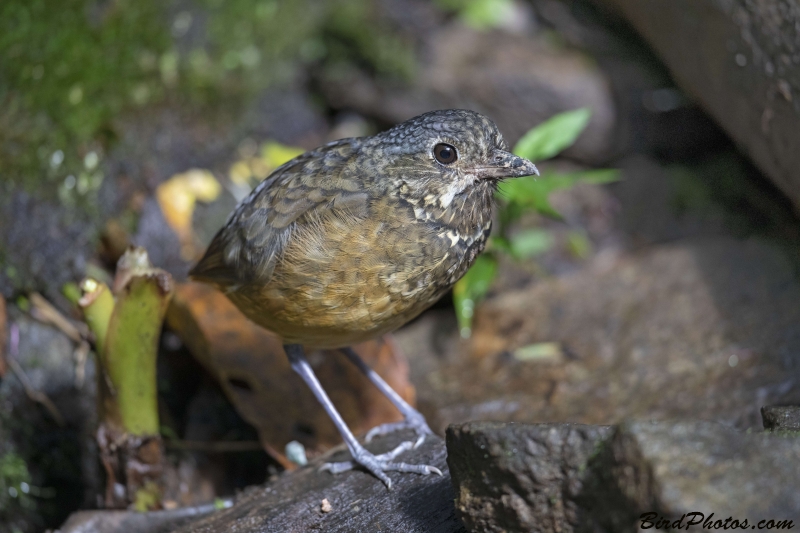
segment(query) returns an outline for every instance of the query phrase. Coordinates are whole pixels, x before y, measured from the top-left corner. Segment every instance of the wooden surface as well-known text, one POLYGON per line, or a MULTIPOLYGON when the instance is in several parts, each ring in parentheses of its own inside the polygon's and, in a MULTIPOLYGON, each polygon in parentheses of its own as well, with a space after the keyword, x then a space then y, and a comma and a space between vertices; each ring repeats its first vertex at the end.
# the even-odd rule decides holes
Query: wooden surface
MULTIPOLYGON (((391 492, 377 479, 362 471, 352 471, 336 475, 318 471, 325 458, 319 459, 300 469, 282 476, 264 486, 247 489, 231 508, 213 514, 176 530, 175 533, 296 533, 312 531, 345 532, 453 533, 466 531, 456 515, 454 504, 454 494, 446 461, 445 443, 438 437, 429 437, 419 449, 402 454, 398 459, 410 463, 424 463, 438 467, 445 474, 425 476, 394 472, 388 473, 394 484, 391 492), (322 499, 327 499, 332 508, 326 513, 322 511, 322 499)), ((403 432, 378 439, 367 447, 374 453, 385 451, 412 437, 411 433, 403 432)), ((333 456, 334 461, 348 459, 348 454, 338 447, 333 456)))

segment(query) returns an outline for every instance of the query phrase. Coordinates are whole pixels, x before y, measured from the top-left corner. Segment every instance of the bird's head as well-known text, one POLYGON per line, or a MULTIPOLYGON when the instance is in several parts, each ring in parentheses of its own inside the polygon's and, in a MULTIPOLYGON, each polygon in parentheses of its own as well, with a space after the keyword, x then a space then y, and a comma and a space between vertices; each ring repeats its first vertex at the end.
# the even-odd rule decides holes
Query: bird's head
POLYGON ((418 197, 430 204, 437 203, 443 208, 447 208, 456 196, 478 192, 484 194, 493 192, 499 181, 505 178, 538 175, 538 171, 533 163, 509 152, 506 143, 494 122, 488 118, 474 111, 450 109, 429 112, 399 124, 373 138, 386 161, 385 172, 402 180, 410 195, 418 197))

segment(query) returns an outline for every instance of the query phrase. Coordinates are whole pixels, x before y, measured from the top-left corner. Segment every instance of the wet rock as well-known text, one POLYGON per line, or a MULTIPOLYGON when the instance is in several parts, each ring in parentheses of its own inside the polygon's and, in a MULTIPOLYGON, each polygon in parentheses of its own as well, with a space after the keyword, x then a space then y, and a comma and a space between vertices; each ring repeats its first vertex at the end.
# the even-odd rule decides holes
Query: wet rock
POLYGON ((706 184, 710 185, 713 177, 704 172, 702 176, 692 176, 687 169, 681 172, 663 165, 651 158, 643 156, 631 156, 620 162, 622 180, 612 188, 622 207, 616 224, 632 247, 638 247, 681 239, 725 235, 724 217, 726 213, 712 203, 706 192, 706 184), (675 207, 692 203, 692 209, 681 209, 675 207), (685 198, 690 194, 695 196, 690 199, 685 198))
POLYGON ((393 125, 420 113, 441 108, 470 108, 484 113, 495 120, 506 138, 512 145, 530 128, 560 112, 589 106, 593 113, 591 122, 574 146, 565 151, 566 155, 583 161, 598 162, 608 160, 615 124, 614 103, 604 75, 581 53, 553 46, 542 36, 535 37, 497 32, 479 32, 458 24, 449 24, 438 28, 426 42, 420 55, 422 64, 418 75, 408 84, 373 78, 366 73, 352 68, 328 72, 321 81, 321 87, 333 107, 351 109, 393 125))
POLYGON ((178 279, 185 279, 185 275, 191 266, 189 262, 181 257, 181 243, 177 235, 168 224, 155 198, 149 198, 144 203, 138 223, 137 233, 132 240, 133 245, 146 249, 152 263, 165 270, 178 279))
POLYGON ((658 520, 683 520, 684 529, 690 520, 698 530, 707 518, 712 522, 701 530, 722 529, 715 520, 748 520, 745 530, 763 520, 800 520, 800 497, 798 491, 800 439, 765 433, 743 433, 723 425, 709 422, 648 422, 632 421, 615 428, 561 424, 521 424, 471 423, 448 428, 448 452, 459 512, 470 531, 623 532, 653 528, 658 520))
POLYGON ((800 8, 796 3, 784 0, 753 2, 745 0, 678 0, 594 0, 599 4, 612 7, 619 11, 653 47, 669 68, 679 85, 696 98, 714 118, 748 154, 764 173, 800 208, 800 179, 794 169, 800 167, 800 152, 796 148, 796 133, 800 127, 800 74, 797 65, 800 60, 800 41, 796 27, 800 21, 800 8))
POLYGON ((312 104, 306 90, 293 81, 281 87, 264 91, 246 108, 232 110, 228 108, 205 109, 199 114, 197 108, 176 105, 154 113, 126 117, 120 121, 120 139, 109 155, 108 176, 101 191, 101 197, 109 214, 114 215, 127 208, 132 196, 137 193, 151 193, 159 184, 173 175, 195 168, 204 168, 226 176, 230 164, 237 160, 237 148, 243 140, 250 139, 259 142, 270 138, 283 143, 313 148, 323 143, 328 127, 324 117, 312 104))
POLYGON ((618 163, 622 179, 606 188, 618 202, 617 216, 613 228, 625 246, 636 249, 651 245, 690 239, 723 237, 728 236, 765 238, 776 243, 783 243, 782 250, 790 260, 797 263, 800 259, 800 225, 791 204, 781 192, 741 155, 731 150, 707 154, 700 160, 667 165, 651 157, 640 155, 629 156, 618 163))
POLYGON ((258 97, 244 117, 243 131, 249 136, 258 139, 271 139, 284 144, 313 148, 325 143, 325 135, 329 127, 321 106, 313 101, 313 96, 301 85, 303 80, 298 80, 291 84, 266 91, 258 97))
POLYGON ((800 351, 800 287, 793 268, 782 251, 762 241, 717 237, 657 246, 630 255, 609 250, 594 257, 585 268, 571 274, 547 279, 492 298, 477 307, 472 339, 460 342, 451 310, 436 311, 395 334, 399 344, 408 356, 420 407, 439 432, 449 424, 478 419, 523 422, 573 422, 607 424, 633 417, 718 420, 744 428, 760 428, 760 406, 771 403, 793 404, 800 400, 800 384, 795 377, 800 351), (526 348, 552 342, 554 358, 523 357, 526 348))
POLYGON ((7 371, 6 355, 8 335, 8 314, 6 301, 2 295, 0 295, 0 380, 3 379, 7 371))
POLYGON ((10 189, 0 194, 0 293, 9 298, 19 292, 36 290, 44 292, 50 297, 58 297, 63 283, 82 278, 87 261, 91 255, 91 246, 96 230, 92 216, 58 204, 43 193, 42 197, 19 190, 10 189))
POLYGON ((569 45, 591 56, 610 83, 617 113, 615 154, 645 153, 672 161, 680 161, 714 152, 729 145, 729 140, 721 129, 704 111, 676 86, 667 69, 621 17, 612 16, 608 11, 593 4, 591 0, 530 0, 541 27, 540 31, 554 32, 569 45))
MULTIPOLYGON (((120 121, 120 139, 110 154, 107 177, 99 194, 107 216, 118 216, 133 206, 139 217, 132 243, 147 248, 155 265, 165 269, 179 280, 183 280, 192 262, 181 256, 181 247, 177 236, 167 223, 155 199, 148 197, 158 185, 170 177, 193 168, 208 169, 225 183, 230 165, 239 158, 236 151, 243 144, 256 144, 267 139, 312 148, 323 143, 328 128, 325 118, 311 102, 308 94, 297 81, 264 91, 247 106, 232 113, 230 109, 216 109, 197 114, 197 108, 174 106, 149 115, 128 117, 120 121)), ((236 202, 226 191, 219 200, 209 205, 199 205, 194 217, 201 241, 208 242, 224 223, 236 202)))
MULTIPOLYGON (((455 513, 454 498, 447 468, 444 442, 436 437, 430 437, 416 451, 403 453, 398 459, 412 463, 423 463, 439 467, 445 476, 390 473, 394 488, 390 492, 379 480, 362 471, 352 471, 335 475, 319 470, 322 463, 329 460, 345 460, 347 456, 340 447, 300 469, 284 474, 261 487, 252 487, 239 496, 232 507, 177 529, 174 533, 204 533, 238 531, 253 533, 320 530, 330 532, 377 531, 400 531, 412 533, 445 533, 466 531, 455 513)), ((386 451, 413 436, 409 433, 398 433, 375 441, 367 448, 376 453, 386 451)))
MULTIPOLYGON (((688 513, 702 513, 701 523, 713 513, 713 522, 731 517, 736 520, 749 522, 748 529, 762 520, 800 520, 800 461, 800 439, 765 433, 742 433, 724 425, 707 422, 630 422, 622 425, 615 433, 606 449, 591 466, 598 474, 595 487, 588 487, 585 494, 586 502, 595 502, 596 518, 611 531, 633 531, 640 522, 642 513, 655 513, 674 521, 687 513, 684 524, 700 517, 688 513)), ((702 530, 722 529, 711 526, 702 530)))
POLYGON ((764 428, 768 430, 779 430, 800 431, 800 407, 796 406, 781 406, 774 405, 761 407, 761 412, 764 428))
MULTIPOLYGON (((63 283, 76 282, 85 276, 87 263, 92 259, 105 223, 110 218, 117 218, 128 223, 138 220, 140 227, 134 229, 135 242, 159 257, 153 257, 155 263, 182 279, 188 264, 180 258, 175 238, 153 200, 145 201, 161 182, 173 175, 194 168, 207 168, 225 176, 230 164, 237 159, 236 150, 243 139, 276 139, 285 143, 313 148, 323 143, 328 127, 323 114, 311 103, 308 94, 298 83, 264 91, 249 106, 239 109, 219 108, 198 113, 198 108, 175 103, 149 112, 117 117, 114 127, 116 139, 100 166, 104 178, 96 196, 88 196, 77 202, 58 201, 56 192, 58 184, 27 192, 8 186, 0 195, 0 293, 7 297, 29 291, 40 291, 65 310, 69 305, 60 300, 63 283)), ((214 217, 217 230, 225 220, 225 215, 214 217)))
POLYGON ((93 435, 96 417, 96 398, 94 366, 92 357, 86 360, 83 380, 76 379, 79 367, 73 356, 74 344, 57 329, 37 322, 15 308, 9 307, 9 347, 6 354, 10 367, 0 384, 0 452, 14 453, 24 460, 30 473, 30 485, 42 488, 49 497, 34 499, 33 515, 28 527, 51 527, 61 523, 69 512, 78 507, 95 506, 102 489, 102 480, 93 435), (31 389, 47 397, 56 413, 35 401, 27 394, 31 389), (23 385, 23 378, 27 383, 29 391, 23 385))
POLYGON ((448 462, 457 496, 456 506, 466 526, 472 531, 490 532, 519 531, 562 532, 584 530, 593 521, 588 509, 582 507, 579 500, 584 490, 584 482, 591 473, 587 467, 613 431, 611 427, 570 424, 510 424, 487 422, 471 422, 466 424, 450 426, 447 431, 448 462))

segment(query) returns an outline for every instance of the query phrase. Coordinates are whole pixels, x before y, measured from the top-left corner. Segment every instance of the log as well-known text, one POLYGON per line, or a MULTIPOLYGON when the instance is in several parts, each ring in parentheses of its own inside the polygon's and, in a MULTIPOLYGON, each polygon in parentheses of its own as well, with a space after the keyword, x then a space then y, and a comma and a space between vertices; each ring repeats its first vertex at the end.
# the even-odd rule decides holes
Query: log
MULTIPOLYGON (((349 455, 341 446, 301 468, 284 474, 262 486, 249 488, 237 498, 233 506, 177 529, 173 533, 209 533, 237 531, 252 533, 277 533, 313 531, 340 532, 376 531, 414 533, 453 533, 466 531, 456 514, 453 490, 446 461, 446 452, 443 440, 436 436, 428 438, 418 449, 403 453, 396 460, 412 463, 422 463, 435 466, 443 472, 443 476, 389 472, 393 485, 391 492, 375 477, 363 471, 352 471, 334 475, 319 468, 326 461, 348 460, 349 455)), ((375 454, 385 452, 402 442, 413 438, 413 432, 400 432, 376 440, 366 447, 375 454)))

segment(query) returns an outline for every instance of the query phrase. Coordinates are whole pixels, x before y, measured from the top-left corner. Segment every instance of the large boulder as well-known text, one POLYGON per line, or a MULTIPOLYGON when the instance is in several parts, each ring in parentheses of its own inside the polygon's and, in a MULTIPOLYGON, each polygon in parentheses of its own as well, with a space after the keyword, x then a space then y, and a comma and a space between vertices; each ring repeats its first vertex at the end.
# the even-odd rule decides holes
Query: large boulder
POLYGON ((448 460, 457 497, 456 506, 470 532, 624 532, 645 529, 683 529, 712 530, 787 525, 800 522, 800 440, 793 434, 743 433, 720 424, 696 421, 678 422, 652 422, 632 421, 615 428, 561 424, 512 424, 473 422, 447 429, 448 460))
POLYGON ((487 422, 472 422, 467 424, 450 426, 447 432, 448 460, 457 497, 456 504, 462 518, 471 531, 493 532, 516 531, 534 531, 561 532, 580 530, 593 521, 587 509, 579 499, 583 493, 585 483, 591 473, 587 467, 612 434, 613 427, 573 424, 522 424, 487 422))
POLYGON ((37 531, 62 521, 70 511, 78 507, 94 506, 102 489, 102 477, 93 435, 96 421, 96 386, 94 361, 92 356, 83 361, 73 359, 74 344, 62 331, 33 319, 12 307, 9 311, 9 339, 5 375, 0 377, 0 467, 0 486, 4 488, 9 476, 13 481, 11 457, 25 465, 26 475, 21 479, 31 487, 30 492, 41 490, 50 497, 36 499, 19 488, 12 492, 10 501, 0 501, 0 524, 7 520, 11 531, 37 531))
POLYGON ((392 124, 433 109, 450 108, 469 108, 484 113, 495 121, 506 138, 512 145, 530 128, 558 113, 588 106, 593 114, 587 129, 574 145, 565 152, 567 156, 586 162, 598 163, 609 161, 616 124, 616 113, 612 94, 606 77, 588 57, 577 51, 555 45, 544 36, 516 35, 498 31, 487 33, 474 30, 458 23, 437 27, 424 41, 423 51, 420 55, 419 75, 407 82, 377 78, 355 68, 331 70, 322 77, 320 88, 333 107, 354 110, 392 124))
POLYGON ((755 2, 747 0, 593 0, 599 4, 611 7, 621 13, 652 46, 669 68, 678 84, 698 101, 748 154, 766 175, 800 208, 800 144, 797 133, 800 127, 800 4, 791 0, 766 0, 755 2))

